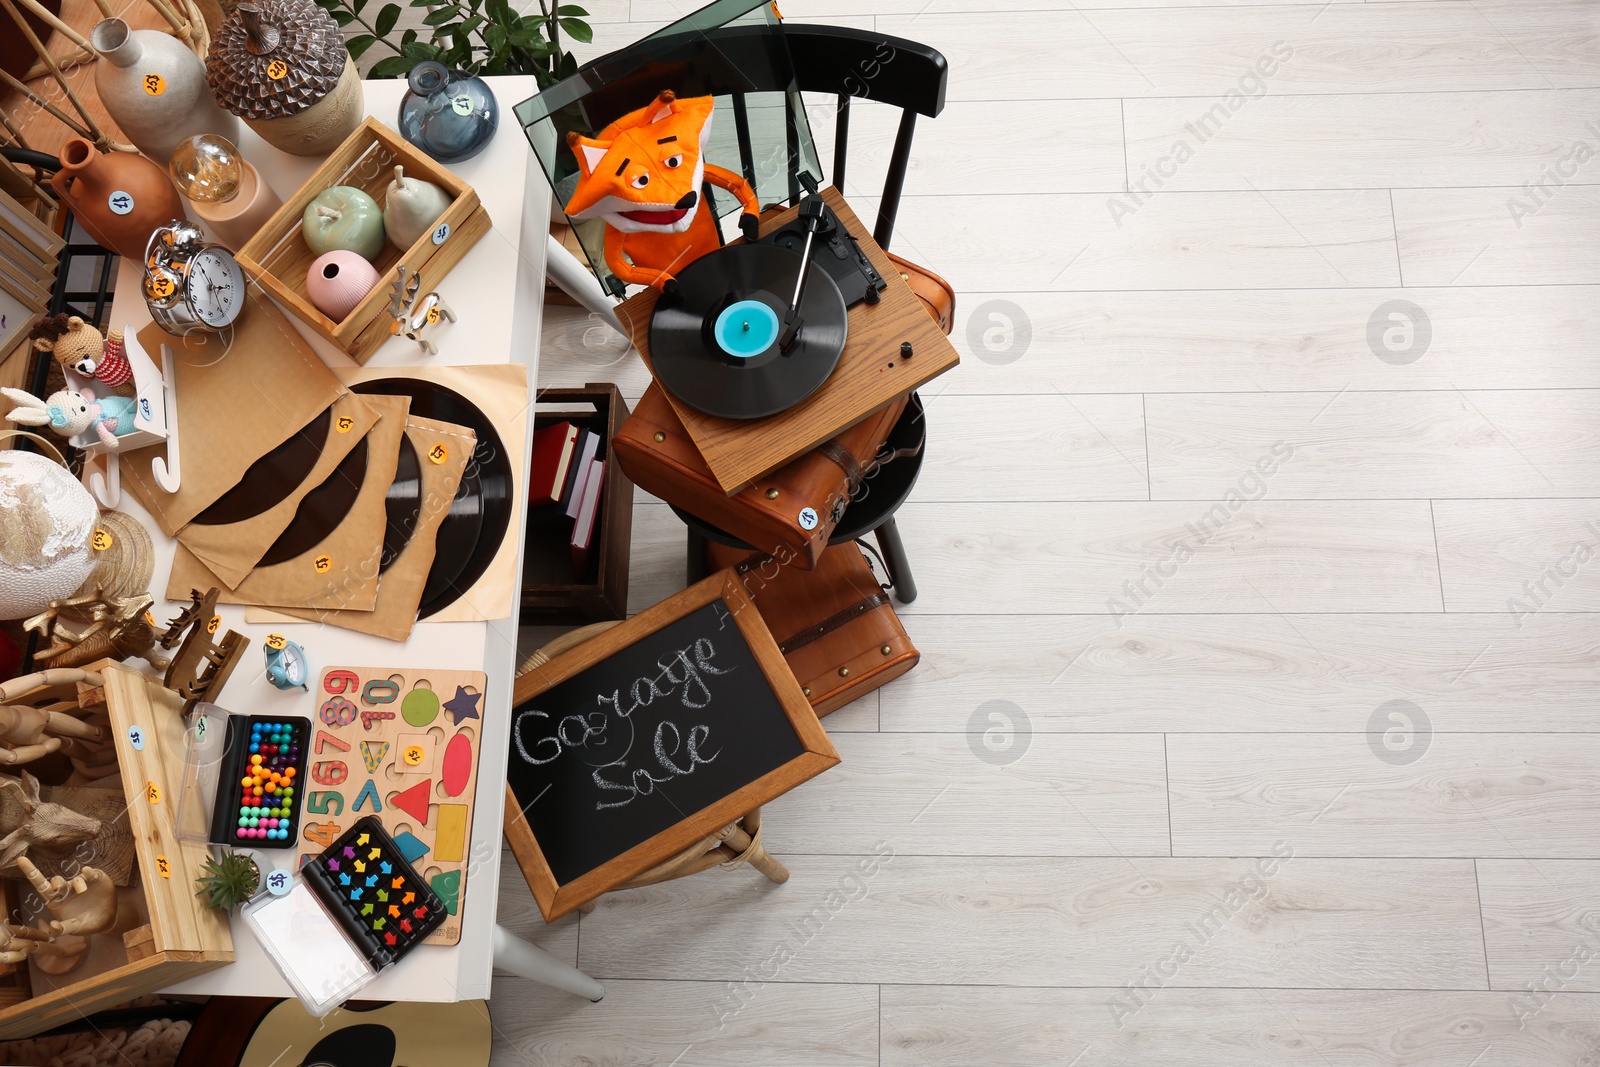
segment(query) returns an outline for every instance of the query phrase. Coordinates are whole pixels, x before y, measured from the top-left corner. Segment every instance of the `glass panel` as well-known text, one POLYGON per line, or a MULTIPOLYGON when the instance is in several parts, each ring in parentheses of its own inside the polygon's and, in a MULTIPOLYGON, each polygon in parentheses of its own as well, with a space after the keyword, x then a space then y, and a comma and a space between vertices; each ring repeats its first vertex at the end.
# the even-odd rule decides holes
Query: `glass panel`
MULTIPOLYGON (((822 172, 779 19, 768 0, 719 0, 625 48, 591 62, 574 75, 516 106, 516 114, 561 206, 569 202, 579 178, 578 164, 566 142, 570 132, 592 138, 614 120, 649 103, 661 91, 670 89, 680 97, 714 96, 715 110, 704 160, 746 177, 762 206, 794 202, 803 191, 820 185, 822 172)), ((575 231, 597 276, 613 293, 622 294, 627 287, 605 267, 603 220, 576 221, 575 231)), ((733 195, 717 188, 710 196, 725 235, 737 235, 734 218, 740 207, 733 195)))

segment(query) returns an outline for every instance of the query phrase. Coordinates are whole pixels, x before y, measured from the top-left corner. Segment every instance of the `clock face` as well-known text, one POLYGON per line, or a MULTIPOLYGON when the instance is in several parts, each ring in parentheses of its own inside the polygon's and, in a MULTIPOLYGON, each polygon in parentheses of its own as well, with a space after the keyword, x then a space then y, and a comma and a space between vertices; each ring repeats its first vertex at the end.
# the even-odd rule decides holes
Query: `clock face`
POLYGON ((206 325, 218 330, 235 321, 243 305, 244 295, 244 274, 232 256, 221 250, 210 248, 199 252, 190 263, 185 282, 188 301, 197 316, 206 325))
POLYGON ((307 674, 307 666, 297 645, 289 643, 280 651, 280 661, 285 673, 286 678, 292 683, 298 685, 304 684, 307 674))

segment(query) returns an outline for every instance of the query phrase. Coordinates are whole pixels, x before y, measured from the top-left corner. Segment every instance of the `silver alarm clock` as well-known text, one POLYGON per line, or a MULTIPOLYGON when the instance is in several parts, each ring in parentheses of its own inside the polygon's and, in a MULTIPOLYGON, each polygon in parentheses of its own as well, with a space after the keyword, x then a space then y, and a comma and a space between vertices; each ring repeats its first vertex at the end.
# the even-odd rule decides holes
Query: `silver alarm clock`
POLYGON ((146 248, 143 292, 153 320, 165 331, 178 337, 192 329, 219 332, 235 323, 245 304, 245 275, 232 254, 220 246, 207 244, 199 227, 187 221, 177 220, 152 232, 146 248))

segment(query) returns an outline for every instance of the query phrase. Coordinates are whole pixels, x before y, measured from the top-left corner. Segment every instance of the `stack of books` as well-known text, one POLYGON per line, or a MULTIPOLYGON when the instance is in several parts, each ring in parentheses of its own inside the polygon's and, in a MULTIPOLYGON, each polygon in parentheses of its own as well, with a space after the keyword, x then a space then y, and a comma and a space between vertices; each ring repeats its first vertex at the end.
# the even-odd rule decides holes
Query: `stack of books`
POLYGON ((597 516, 605 473, 605 462, 597 456, 603 442, 601 433, 565 421, 535 429, 529 473, 529 525, 570 524, 569 541, 573 571, 577 575, 586 574, 589 568, 591 549, 598 524, 597 516))

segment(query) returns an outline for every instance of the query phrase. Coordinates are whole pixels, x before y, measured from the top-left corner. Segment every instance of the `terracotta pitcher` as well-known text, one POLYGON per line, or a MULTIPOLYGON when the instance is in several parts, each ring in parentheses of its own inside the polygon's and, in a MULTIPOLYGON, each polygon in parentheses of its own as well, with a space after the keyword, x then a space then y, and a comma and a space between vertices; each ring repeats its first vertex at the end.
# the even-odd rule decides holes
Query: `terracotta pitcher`
POLYGON ((87 139, 75 138, 66 141, 60 153, 61 168, 51 179, 51 184, 78 220, 80 227, 101 246, 137 261, 143 257, 150 234, 158 227, 185 217, 184 207, 166 172, 142 156, 126 152, 99 153, 87 139))

